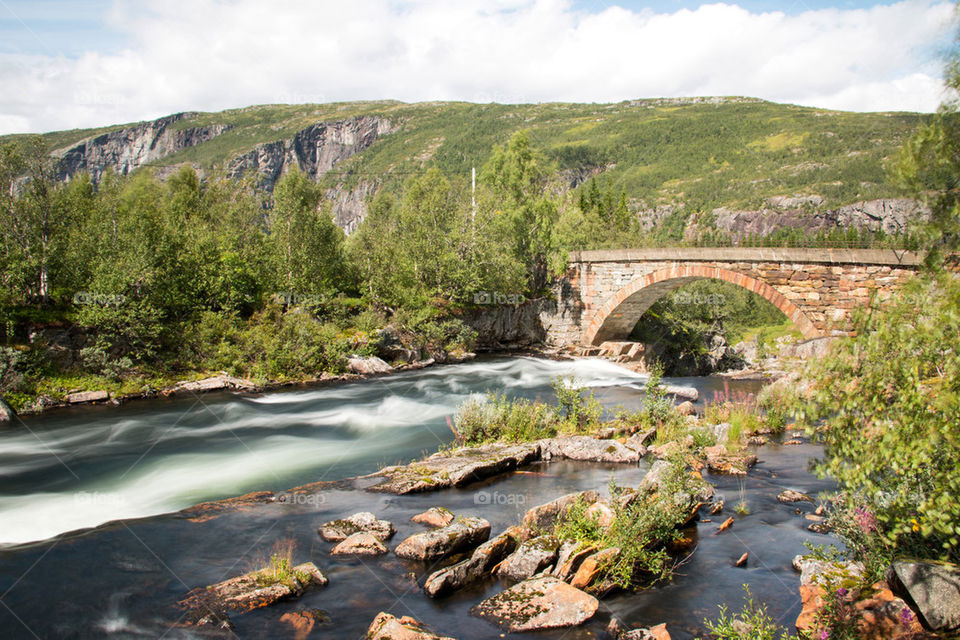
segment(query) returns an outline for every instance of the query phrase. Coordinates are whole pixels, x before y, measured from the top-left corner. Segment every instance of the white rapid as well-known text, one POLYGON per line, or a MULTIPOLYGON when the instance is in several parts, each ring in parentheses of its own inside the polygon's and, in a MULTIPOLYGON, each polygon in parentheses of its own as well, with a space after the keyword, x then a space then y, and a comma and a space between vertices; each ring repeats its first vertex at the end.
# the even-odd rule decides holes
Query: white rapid
POLYGON ((227 394, 135 402, 120 408, 84 407, 29 418, 0 432, 0 544, 24 543, 118 519, 148 516, 178 510, 202 501, 224 498, 257 489, 279 490, 310 482, 339 479, 375 470, 380 465, 410 460, 453 439, 448 422, 469 395, 493 390, 511 395, 551 400, 550 380, 558 376, 574 376, 580 384, 591 387, 608 407, 625 400, 635 402, 643 377, 601 360, 553 361, 522 357, 496 359, 439 367, 360 382, 253 397, 227 394))

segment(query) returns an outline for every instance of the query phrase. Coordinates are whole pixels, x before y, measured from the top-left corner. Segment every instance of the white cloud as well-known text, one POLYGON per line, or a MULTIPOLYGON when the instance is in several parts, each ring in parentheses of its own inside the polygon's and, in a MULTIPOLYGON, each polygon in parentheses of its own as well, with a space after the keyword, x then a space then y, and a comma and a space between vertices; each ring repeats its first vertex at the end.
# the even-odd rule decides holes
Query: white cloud
POLYGON ((577 10, 565 0, 498 0, 482 3, 445 0, 354 0, 348 3, 301 0, 169 0, 150 9, 139 3, 118 4, 110 15, 111 26, 128 33, 132 47, 114 55, 90 51, 76 59, 0 54, 0 133, 94 126, 151 118, 180 110, 213 110, 262 103, 392 98, 409 101, 453 99, 506 102, 555 101, 615 101, 634 98, 704 95, 748 95, 776 101, 851 110, 934 110, 941 97, 940 65, 934 49, 950 35, 953 3, 934 0, 912 0, 861 10, 827 9, 796 14, 749 12, 733 4, 715 4, 664 14, 611 7, 595 14, 577 10))

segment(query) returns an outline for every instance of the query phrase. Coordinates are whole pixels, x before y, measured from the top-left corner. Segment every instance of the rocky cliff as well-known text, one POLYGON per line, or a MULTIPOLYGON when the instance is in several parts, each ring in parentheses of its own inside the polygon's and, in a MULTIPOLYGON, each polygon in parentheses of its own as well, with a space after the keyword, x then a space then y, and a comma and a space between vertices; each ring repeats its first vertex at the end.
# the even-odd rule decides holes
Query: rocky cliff
POLYGON ((215 125, 176 129, 171 129, 172 124, 196 114, 181 113, 110 132, 83 140, 74 146, 54 151, 52 155, 58 159, 58 178, 65 180, 82 171, 87 171, 95 182, 99 181, 104 171, 111 168, 121 175, 125 175, 149 163, 161 159, 179 151, 209 141, 229 129, 229 125, 215 125))
POLYGON ((394 130, 389 120, 367 116, 334 122, 318 123, 297 132, 292 139, 259 144, 250 151, 235 157, 228 164, 227 175, 232 178, 239 178, 252 170, 258 174, 257 184, 261 188, 272 192, 274 184, 289 167, 296 166, 314 181, 318 180, 340 162, 357 154, 371 146, 380 137, 394 130))
MULTIPOLYGON (((904 233, 911 222, 928 218, 930 211, 915 199, 882 199, 858 202, 833 209, 821 209, 823 200, 819 195, 802 196, 780 196, 769 198, 760 210, 732 210, 725 207, 713 209, 713 227, 736 238, 753 235, 764 236, 781 229, 799 229, 813 233, 839 228, 855 228, 859 230, 882 231, 887 234, 904 233)), ((685 239, 692 240, 709 229, 709 225, 692 218, 685 231, 685 239)))

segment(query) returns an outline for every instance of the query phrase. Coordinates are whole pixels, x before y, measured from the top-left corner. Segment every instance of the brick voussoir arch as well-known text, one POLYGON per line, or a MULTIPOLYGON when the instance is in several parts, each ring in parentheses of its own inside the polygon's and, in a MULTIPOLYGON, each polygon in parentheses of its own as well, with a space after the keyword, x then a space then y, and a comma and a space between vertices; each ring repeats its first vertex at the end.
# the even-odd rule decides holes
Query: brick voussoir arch
MULTIPOLYGON (((701 279, 715 279, 733 283, 754 292, 773 304, 790 319, 806 339, 820 337, 821 333, 799 308, 769 284, 735 271, 713 266, 677 264, 673 266, 653 272, 632 281, 606 300, 593 316, 584 335, 584 344, 593 345, 607 321, 624 302, 655 284, 677 281, 677 286, 686 282, 701 279)), ((636 320, 657 300, 653 299, 639 310, 636 320)))

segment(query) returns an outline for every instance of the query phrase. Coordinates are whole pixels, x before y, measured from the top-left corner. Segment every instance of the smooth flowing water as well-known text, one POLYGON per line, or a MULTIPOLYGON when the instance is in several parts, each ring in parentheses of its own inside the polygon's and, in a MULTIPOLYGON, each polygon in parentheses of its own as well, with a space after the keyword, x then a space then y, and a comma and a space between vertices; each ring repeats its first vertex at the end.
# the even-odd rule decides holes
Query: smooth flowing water
MULTIPOLYGON (((447 421, 469 395, 495 389, 511 396, 551 398, 550 379, 572 374, 608 407, 638 408, 644 378, 602 360, 559 362, 529 358, 497 358, 334 386, 254 396, 226 394, 140 402, 117 408, 84 408, 35 417, 0 434, 0 539, 8 544, 0 552, 0 636, 7 638, 200 637, 179 626, 183 613, 175 604, 186 592, 259 566, 277 539, 296 543, 295 561, 313 560, 330 578, 331 584, 300 599, 238 617, 236 636, 256 638, 298 637, 287 613, 321 609, 330 620, 313 628, 315 637, 359 638, 379 610, 417 617, 443 633, 465 639, 501 637, 497 629, 468 615, 469 607, 505 586, 492 580, 438 602, 426 598, 419 589, 426 568, 389 555, 375 560, 333 557, 315 531, 322 522, 366 509, 395 522, 398 540, 423 529, 409 518, 434 504, 489 519, 495 533, 515 523, 527 508, 568 492, 589 488, 604 490, 611 478, 635 486, 647 466, 554 462, 463 489, 413 496, 389 496, 343 487, 327 488, 303 502, 258 504, 210 518, 189 518, 183 514, 159 515, 206 500, 228 497, 256 489, 280 490, 302 484, 369 473, 380 465, 413 459, 453 438, 447 421), (123 518, 105 525, 30 544, 22 543, 123 518)), ((715 616, 718 602, 740 606, 742 583, 750 583, 787 627, 799 610, 796 581, 788 562, 811 536, 802 515, 775 500, 782 487, 815 493, 827 486, 805 472, 816 446, 763 447, 760 464, 742 484, 728 477, 710 477, 731 504, 744 498, 753 512, 725 534, 711 535, 719 522, 699 524, 697 549, 671 584, 639 594, 606 598, 596 619, 576 630, 535 635, 544 638, 600 638, 611 614, 638 625, 668 621, 676 639, 694 637, 704 616, 715 616), (731 564, 745 549, 751 552, 747 569, 734 569, 731 564)), ((715 377, 670 380, 698 388, 706 398, 725 384, 715 377)), ((737 390, 754 391, 754 383, 739 383, 737 390)))

